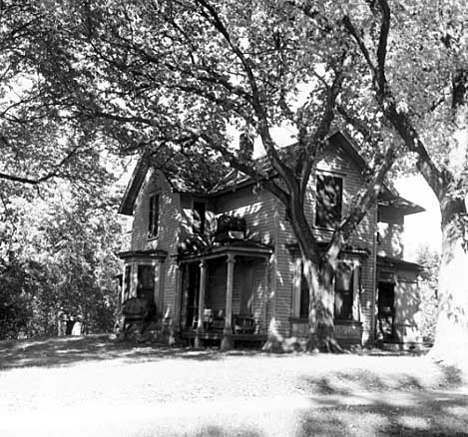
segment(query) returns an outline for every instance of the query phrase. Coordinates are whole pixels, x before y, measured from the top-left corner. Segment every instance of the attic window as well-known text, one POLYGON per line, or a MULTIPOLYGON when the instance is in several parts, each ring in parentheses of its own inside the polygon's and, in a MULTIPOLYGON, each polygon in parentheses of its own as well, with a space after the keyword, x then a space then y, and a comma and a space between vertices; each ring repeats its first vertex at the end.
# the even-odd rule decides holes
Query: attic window
POLYGON ((343 179, 340 177, 323 174, 317 174, 316 191, 316 204, 315 225, 322 228, 333 229, 338 226, 341 220, 343 185, 343 179))
POLYGON ((153 238, 157 237, 158 233, 159 223, 159 195, 157 194, 149 197, 149 218, 148 237, 153 238))

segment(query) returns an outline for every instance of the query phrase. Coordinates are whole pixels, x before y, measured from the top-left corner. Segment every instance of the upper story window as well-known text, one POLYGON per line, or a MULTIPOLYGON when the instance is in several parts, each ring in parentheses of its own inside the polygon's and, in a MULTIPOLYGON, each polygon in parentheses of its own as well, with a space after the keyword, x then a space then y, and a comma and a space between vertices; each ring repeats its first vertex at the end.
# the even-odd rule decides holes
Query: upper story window
POLYGON ((205 228, 205 219, 206 207, 205 203, 195 201, 193 205, 193 225, 192 225, 194 234, 195 233, 202 234, 204 234, 205 228))
POLYGON ((322 228, 333 229, 337 227, 341 221, 343 189, 343 178, 326 174, 317 173, 316 192, 316 204, 315 225, 322 228))
POLYGON ((159 196, 160 195, 156 194, 149 197, 149 215, 148 238, 154 238, 158 235, 159 225, 159 196))

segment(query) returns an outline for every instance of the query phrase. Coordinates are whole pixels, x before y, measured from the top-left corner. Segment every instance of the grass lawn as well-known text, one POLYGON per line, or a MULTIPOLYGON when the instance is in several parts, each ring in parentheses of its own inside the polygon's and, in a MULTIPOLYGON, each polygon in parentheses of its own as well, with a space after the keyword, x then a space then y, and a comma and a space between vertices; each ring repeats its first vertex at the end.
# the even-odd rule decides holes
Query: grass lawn
POLYGON ((232 351, 226 354, 215 350, 195 350, 116 342, 107 336, 91 336, 0 342, 0 437, 47 436, 132 436, 139 437, 162 436, 227 436, 267 437, 334 436, 468 436, 468 375, 453 368, 438 366, 423 356, 369 353, 357 355, 268 354, 256 351, 232 351))

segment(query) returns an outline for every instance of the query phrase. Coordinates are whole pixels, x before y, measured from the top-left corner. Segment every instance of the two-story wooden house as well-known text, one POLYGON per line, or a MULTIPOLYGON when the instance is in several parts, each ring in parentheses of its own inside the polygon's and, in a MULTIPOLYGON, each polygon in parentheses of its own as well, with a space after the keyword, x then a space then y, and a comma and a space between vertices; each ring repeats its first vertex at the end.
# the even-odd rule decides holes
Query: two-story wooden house
MULTIPOLYGON (((298 246, 282 205, 270 192, 260 189, 249 177, 233 172, 209 191, 197 192, 188 181, 166 176, 163 172, 154 170, 145 160, 140 160, 126 191, 119 212, 134 217, 130 240, 121 255, 125 265, 122 292, 122 302, 132 297, 144 298, 156 305, 156 312, 162 324, 180 338, 192 339, 198 344, 208 341, 221 342, 224 347, 230 347, 237 341, 264 341, 268 338, 286 342, 307 337, 308 288, 302 273, 302 264, 298 246)), ((375 340, 395 343, 418 342, 417 316, 419 300, 417 282, 419 265, 404 261, 401 239, 405 215, 423 211, 420 207, 403 199, 390 189, 384 189, 377 205, 368 212, 341 255, 342 260, 335 278, 335 330, 338 340, 343 344, 371 345, 375 340)), ((336 133, 332 137, 311 181, 307 204, 307 213, 319 239, 325 243, 333 231, 333 224, 347 212, 351 200, 364 183, 364 173, 368 170, 364 161, 352 144, 342 133, 336 133)))

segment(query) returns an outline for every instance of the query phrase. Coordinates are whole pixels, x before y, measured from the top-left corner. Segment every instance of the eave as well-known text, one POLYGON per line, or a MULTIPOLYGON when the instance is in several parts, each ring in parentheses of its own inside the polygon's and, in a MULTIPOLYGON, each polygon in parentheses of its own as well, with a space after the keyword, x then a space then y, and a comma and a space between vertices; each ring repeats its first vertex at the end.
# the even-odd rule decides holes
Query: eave
POLYGON ((269 259, 273 252, 273 248, 271 246, 256 242, 235 240, 235 241, 228 242, 218 246, 210 247, 201 251, 180 254, 176 256, 179 262, 194 262, 219 258, 230 256, 240 256, 250 258, 258 258, 269 259))
POLYGON ((134 250, 126 251, 118 253, 119 258, 123 259, 123 260, 131 258, 142 259, 151 259, 164 260, 169 255, 166 251, 158 249, 151 249, 147 250, 134 250))
POLYGON ((380 267, 395 268, 399 267, 404 268, 411 270, 422 271, 424 267, 417 263, 404 260, 392 257, 384 256, 377 256, 377 265, 380 267))

